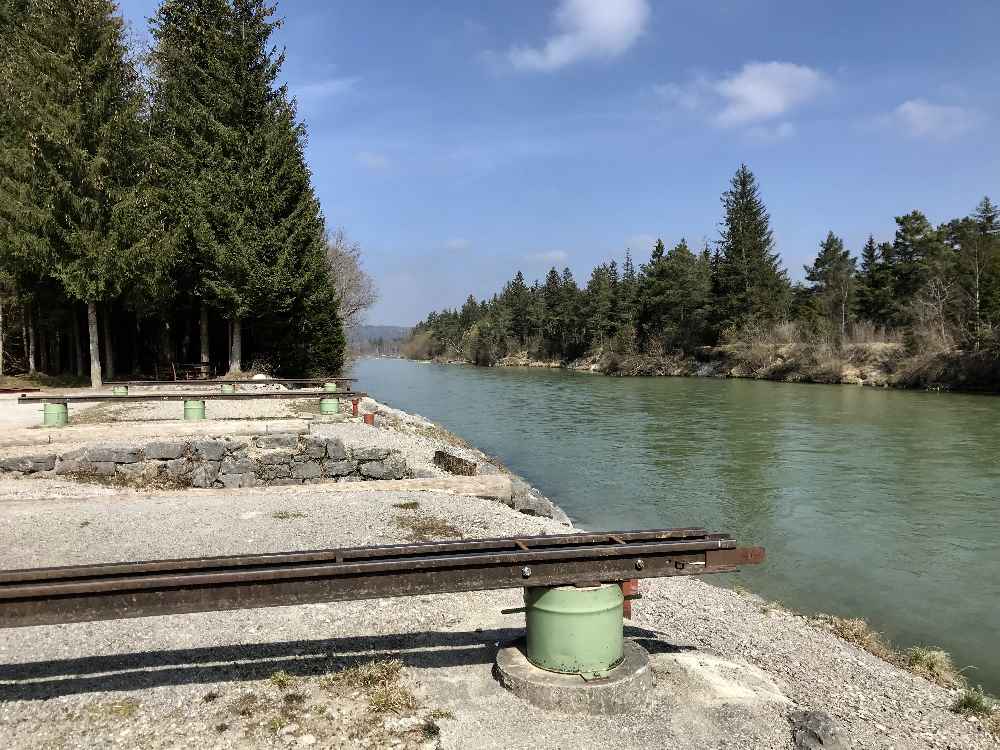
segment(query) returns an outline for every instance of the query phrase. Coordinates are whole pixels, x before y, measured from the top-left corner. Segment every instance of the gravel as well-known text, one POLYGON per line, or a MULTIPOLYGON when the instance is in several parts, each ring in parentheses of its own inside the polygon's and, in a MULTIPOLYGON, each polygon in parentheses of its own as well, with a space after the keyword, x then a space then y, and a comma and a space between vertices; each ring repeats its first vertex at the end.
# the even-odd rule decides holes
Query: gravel
MULTIPOLYGON (((802 711, 828 712, 857 750, 964 749, 999 748, 982 727, 947 710, 955 695, 860 650, 797 615, 693 578, 646 581, 626 632, 649 650, 657 683, 652 702, 623 717, 565 717, 524 704, 500 688, 490 673, 496 645, 518 635, 524 616, 499 614, 521 602, 517 590, 206 613, 0 631, 0 733, 5 748, 347 747, 458 748, 794 748, 790 718, 802 711), (348 688, 329 676, 360 660, 402 659, 404 685, 415 694, 417 708, 386 714, 373 713, 364 690, 348 688)), ((447 522, 467 538, 565 532, 559 522, 522 515, 496 502, 432 492, 324 490, 325 486, 139 492, 41 477, 20 478, 0 477, 0 568, 394 543, 407 538, 405 519, 420 516, 447 522)), ((400 450, 429 464, 434 447, 448 441, 458 455, 482 461, 482 454, 453 444, 431 424, 383 412, 380 418, 394 430, 349 423, 322 427, 348 444, 400 450)))

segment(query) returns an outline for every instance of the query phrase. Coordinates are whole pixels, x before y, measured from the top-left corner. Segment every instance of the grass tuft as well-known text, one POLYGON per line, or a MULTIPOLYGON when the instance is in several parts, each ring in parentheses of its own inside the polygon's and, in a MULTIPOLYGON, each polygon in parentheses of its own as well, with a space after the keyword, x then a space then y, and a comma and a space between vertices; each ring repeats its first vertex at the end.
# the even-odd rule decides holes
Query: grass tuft
POLYGON ((230 705, 231 711, 239 716, 248 717, 254 716, 261 706, 261 702, 257 695, 251 692, 244 692, 233 701, 230 705))
POLYGON ((896 654, 880 633, 872 629, 864 619, 854 618, 843 618, 822 614, 815 618, 825 627, 841 638, 879 657, 891 662, 897 662, 896 654))
POLYGON ((394 525, 406 532, 406 538, 412 541, 428 541, 452 538, 463 538, 460 530, 445 520, 430 515, 418 515, 416 516, 398 516, 394 518, 394 525))
POLYGON ((916 646, 906 650, 906 667, 910 671, 944 687, 961 687, 965 685, 965 678, 956 667, 949 653, 943 650, 916 646))
POLYGON ((305 513, 299 511, 287 510, 280 510, 272 513, 272 518, 279 520, 288 520, 306 517, 305 513))
POLYGON ((950 708, 953 712, 968 716, 992 717, 997 702, 986 694, 981 687, 965 688, 950 708))
POLYGON ((400 503, 394 504, 393 505, 394 508, 406 510, 416 510, 419 506, 419 502, 415 501, 408 501, 400 503))
POLYGON ((292 687, 296 684, 296 679, 286 671, 280 670, 272 674, 270 678, 271 683, 280 690, 286 690, 292 687))
POLYGON ((325 687, 332 687, 338 684, 363 691, 367 696, 369 709, 375 713, 396 713, 417 708, 416 698, 403 683, 402 677, 403 663, 397 659, 370 661, 354 665, 327 677, 323 683, 325 687))

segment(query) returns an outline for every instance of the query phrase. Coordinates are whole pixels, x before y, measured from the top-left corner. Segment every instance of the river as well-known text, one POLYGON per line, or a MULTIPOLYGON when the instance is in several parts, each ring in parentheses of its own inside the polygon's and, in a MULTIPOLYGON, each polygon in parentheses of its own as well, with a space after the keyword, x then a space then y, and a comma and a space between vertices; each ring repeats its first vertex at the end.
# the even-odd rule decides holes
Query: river
POLYGON ((377 399, 438 422, 502 461, 550 497, 583 529, 608 530, 671 526, 703 526, 767 548, 768 562, 734 576, 712 576, 717 584, 742 586, 796 610, 863 618, 899 646, 932 645, 951 652, 972 683, 1000 693, 1000 398, 708 378, 612 378, 565 371, 440 365, 388 359, 363 359, 353 366, 361 387, 377 399))

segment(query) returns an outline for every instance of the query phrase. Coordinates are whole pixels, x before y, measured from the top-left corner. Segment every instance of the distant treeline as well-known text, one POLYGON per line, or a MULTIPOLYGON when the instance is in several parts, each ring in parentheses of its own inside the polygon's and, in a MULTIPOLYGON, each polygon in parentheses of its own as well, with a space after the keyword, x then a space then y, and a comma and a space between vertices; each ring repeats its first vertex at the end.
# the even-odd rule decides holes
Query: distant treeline
POLYGON ((694 251, 683 239, 669 250, 658 239, 648 261, 636 268, 628 250, 621 266, 614 260, 595 267, 584 289, 579 287, 570 270, 550 270, 543 281, 528 285, 520 270, 492 299, 479 301, 470 295, 462 308, 432 313, 417 326, 403 353, 413 357, 458 357, 487 366, 511 354, 525 352, 532 358, 569 360, 597 352, 655 355, 692 352, 699 347, 750 339, 791 322, 801 338, 842 345, 863 329, 865 339, 904 340, 914 352, 1000 349, 1000 211, 987 197, 969 215, 934 227, 919 210, 896 218, 897 230, 891 243, 869 237, 858 260, 832 231, 821 241, 815 261, 805 268, 805 283, 791 283, 776 250, 768 215, 752 172, 742 164, 722 196, 723 216, 718 240, 694 251))
POLYGON ((270 39, 277 22, 268 0, 164 0, 150 21, 152 47, 142 55, 130 46, 126 26, 112 0, 7 0, 0 5, 0 374, 6 371, 89 372, 95 384, 105 375, 126 371, 165 374, 174 362, 208 362, 234 372, 247 366, 277 373, 336 372, 343 363, 345 340, 338 308, 342 299, 329 265, 351 255, 328 245, 325 223, 303 155, 306 133, 286 88, 277 80, 284 57, 270 39))

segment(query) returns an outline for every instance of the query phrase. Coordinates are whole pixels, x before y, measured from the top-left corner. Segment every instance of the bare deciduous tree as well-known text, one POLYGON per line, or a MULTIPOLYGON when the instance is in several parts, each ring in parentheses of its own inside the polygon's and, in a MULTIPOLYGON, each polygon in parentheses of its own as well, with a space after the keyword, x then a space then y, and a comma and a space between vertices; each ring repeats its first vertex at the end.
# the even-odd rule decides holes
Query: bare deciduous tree
POLYGON ((362 268, 361 248, 358 243, 349 239, 342 228, 338 228, 328 237, 327 254, 332 280, 340 302, 339 313, 345 332, 349 333, 357 328, 361 323, 364 312, 376 302, 378 297, 374 281, 362 268))

